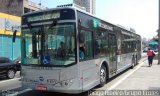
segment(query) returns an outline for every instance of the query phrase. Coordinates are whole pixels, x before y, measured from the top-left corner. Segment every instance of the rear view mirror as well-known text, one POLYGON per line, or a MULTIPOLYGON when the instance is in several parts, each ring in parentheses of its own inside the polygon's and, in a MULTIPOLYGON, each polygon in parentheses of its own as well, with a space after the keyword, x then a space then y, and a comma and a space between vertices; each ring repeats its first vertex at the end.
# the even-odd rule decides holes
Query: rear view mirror
POLYGON ((85 41, 85 33, 84 32, 80 32, 79 37, 79 43, 84 43, 85 41))
POLYGON ((16 38, 17 31, 16 29, 13 33, 12 42, 15 42, 16 38))

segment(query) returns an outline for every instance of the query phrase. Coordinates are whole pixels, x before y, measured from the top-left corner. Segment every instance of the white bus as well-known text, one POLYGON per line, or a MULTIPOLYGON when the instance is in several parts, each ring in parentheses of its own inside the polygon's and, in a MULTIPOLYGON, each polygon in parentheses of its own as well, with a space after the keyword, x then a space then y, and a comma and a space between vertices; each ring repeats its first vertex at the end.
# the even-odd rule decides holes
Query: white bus
POLYGON ((141 48, 141 37, 135 33, 131 32, 131 31, 121 27, 112 24, 89 14, 81 11, 74 8, 57 8, 51 9, 43 10, 22 15, 22 44, 21 42, 22 50, 22 86, 25 88, 29 88, 35 90, 49 91, 67 93, 80 93, 89 90, 98 85, 103 86, 108 79, 123 71, 128 68, 135 66, 140 58, 141 48))

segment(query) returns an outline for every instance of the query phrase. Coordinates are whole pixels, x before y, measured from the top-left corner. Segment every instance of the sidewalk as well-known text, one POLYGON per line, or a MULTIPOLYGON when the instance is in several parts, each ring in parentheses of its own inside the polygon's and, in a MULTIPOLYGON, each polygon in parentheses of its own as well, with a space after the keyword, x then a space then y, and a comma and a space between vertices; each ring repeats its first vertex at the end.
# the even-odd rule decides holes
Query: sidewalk
MULTIPOLYGON (((125 83, 122 83, 115 88, 114 90, 159 90, 160 92, 160 65, 158 65, 158 61, 157 59, 158 57, 156 56, 153 61, 153 63, 151 67, 149 67, 147 59, 147 56, 145 60, 140 62, 140 64, 141 65, 139 69, 137 70, 130 76, 123 82, 125 83)), ((136 67, 140 66, 139 65, 137 66, 136 67)))

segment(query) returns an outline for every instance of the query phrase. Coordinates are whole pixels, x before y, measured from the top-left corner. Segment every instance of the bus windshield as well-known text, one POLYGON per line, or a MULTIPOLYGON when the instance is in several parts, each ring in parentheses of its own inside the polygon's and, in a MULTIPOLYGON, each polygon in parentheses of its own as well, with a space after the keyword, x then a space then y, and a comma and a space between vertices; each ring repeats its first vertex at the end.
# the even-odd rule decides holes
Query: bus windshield
POLYGON ((22 64, 27 65, 54 65, 62 66, 67 65, 74 64, 76 59, 75 58, 76 54, 75 49, 75 34, 74 30, 75 30, 74 24, 58 24, 55 26, 43 26, 30 28, 26 28, 22 29, 23 32, 22 43, 24 46, 23 51, 23 57, 24 59, 22 64))

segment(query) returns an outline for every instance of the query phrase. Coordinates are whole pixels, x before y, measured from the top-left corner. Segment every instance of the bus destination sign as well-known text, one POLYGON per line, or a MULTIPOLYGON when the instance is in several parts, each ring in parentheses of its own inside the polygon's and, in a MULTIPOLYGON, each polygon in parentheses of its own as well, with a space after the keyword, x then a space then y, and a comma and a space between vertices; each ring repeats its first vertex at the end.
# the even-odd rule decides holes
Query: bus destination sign
POLYGON ((60 18, 60 12, 56 12, 52 13, 45 13, 41 15, 39 15, 28 17, 28 20, 27 18, 28 22, 31 22, 44 20, 55 19, 60 18))

